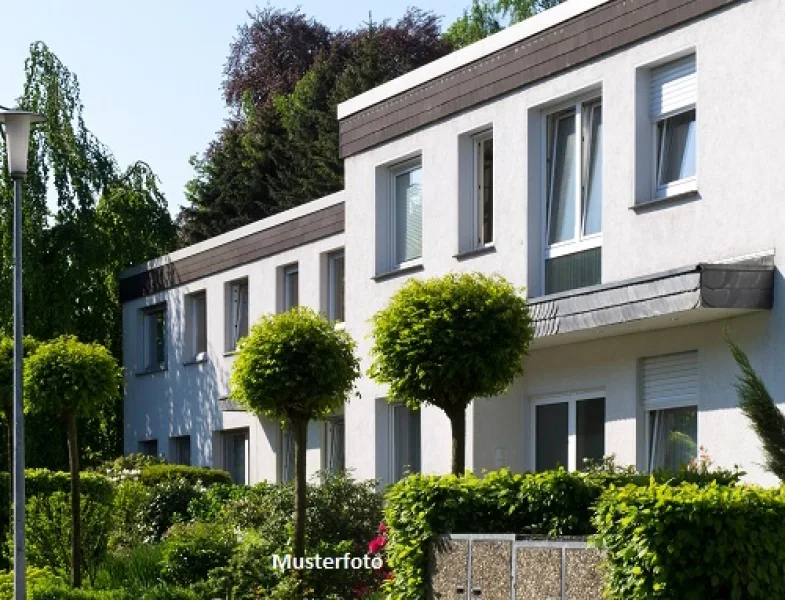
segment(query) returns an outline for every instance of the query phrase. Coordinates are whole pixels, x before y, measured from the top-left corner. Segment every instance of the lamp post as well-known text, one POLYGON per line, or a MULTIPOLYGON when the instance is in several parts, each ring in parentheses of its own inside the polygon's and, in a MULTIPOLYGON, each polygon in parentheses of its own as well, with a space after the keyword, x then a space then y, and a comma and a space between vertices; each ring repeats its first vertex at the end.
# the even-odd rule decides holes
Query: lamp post
POLYGON ((12 475, 13 481, 14 559, 14 600, 26 600, 24 519, 25 515, 24 446, 24 421, 22 397, 23 317, 22 290, 22 182, 27 172, 29 141, 31 125, 46 121, 42 114, 15 110, 0 111, 0 123, 5 124, 6 136, 6 146, 9 172, 14 184, 13 249, 13 320, 14 324, 13 413, 14 471, 12 475))

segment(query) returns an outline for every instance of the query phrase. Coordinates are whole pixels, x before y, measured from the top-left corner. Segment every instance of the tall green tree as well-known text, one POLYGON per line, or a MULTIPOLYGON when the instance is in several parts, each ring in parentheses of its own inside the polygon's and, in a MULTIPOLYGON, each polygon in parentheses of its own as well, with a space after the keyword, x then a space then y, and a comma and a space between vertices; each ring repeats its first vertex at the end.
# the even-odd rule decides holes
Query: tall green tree
POLYGON ((80 587, 82 579, 81 534, 80 510, 81 506, 79 475, 80 464, 79 457, 77 415, 94 416, 110 408, 120 389, 122 379, 121 370, 107 349, 97 343, 85 344, 70 336, 63 336, 42 344, 27 358, 24 378, 25 410, 33 414, 42 413, 53 415, 61 420, 67 432, 69 463, 71 479, 71 514, 72 518, 71 579, 72 587, 80 587))
MULTIPOLYGON (((31 139, 29 170, 25 184, 23 233, 25 332, 41 340, 69 333, 105 345, 119 361, 121 354, 121 313, 117 274, 124 268, 172 250, 176 245, 176 231, 152 169, 141 162, 122 170, 109 149, 94 136, 85 123, 78 79, 44 43, 33 43, 25 67, 25 85, 17 103, 18 107, 43 113, 48 121, 35 129, 31 139)), ((6 168, 4 139, 0 139, 0 237, 0 291, 0 330, 10 331, 12 316, 12 184, 6 168)), ((82 418, 83 458, 93 462, 113 457, 122 450, 122 396, 118 393, 113 410, 90 419, 82 418)), ((63 434, 50 416, 41 414, 30 417, 30 431, 47 431, 52 436, 26 437, 29 465, 64 469, 68 457, 59 450, 58 437, 63 434)))
POLYGON ((444 39, 450 43, 454 49, 462 48, 502 30, 501 15, 494 0, 473 0, 471 7, 465 9, 461 17, 451 24, 443 34, 444 39))
POLYGON ((295 443, 295 499, 293 552, 295 557, 303 557, 305 552, 306 472, 307 429, 309 421, 323 418, 341 407, 348 397, 359 374, 359 362, 354 353, 355 345, 348 333, 337 329, 322 315, 308 308, 299 307, 281 314, 263 316, 252 328, 249 335, 240 342, 239 354, 233 366, 230 382, 230 396, 239 404, 249 409, 262 419, 266 418, 284 422, 292 431, 295 443))
POLYGON ((762 379, 753 368, 747 355, 738 345, 729 340, 729 346, 734 359, 741 371, 736 385, 739 401, 739 407, 747 418, 762 444, 765 457, 765 469, 785 482, 785 416, 768 391, 762 379))
POLYGON ((523 370, 523 364, 533 333, 527 302, 510 283, 499 276, 476 274, 452 274, 426 280, 409 279, 390 299, 387 306, 372 317, 373 346, 371 352, 373 362, 368 373, 376 380, 389 385, 389 400, 402 402, 417 411, 425 403, 442 409, 451 422, 452 442, 452 472, 457 475, 465 474, 466 410, 472 399, 501 395, 523 370))

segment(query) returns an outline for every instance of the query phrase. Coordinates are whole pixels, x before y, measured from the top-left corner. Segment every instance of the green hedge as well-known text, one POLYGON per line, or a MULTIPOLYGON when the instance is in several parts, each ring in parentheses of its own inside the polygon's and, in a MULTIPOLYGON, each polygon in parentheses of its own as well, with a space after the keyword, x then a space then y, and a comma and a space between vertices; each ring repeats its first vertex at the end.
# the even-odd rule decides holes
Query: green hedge
POLYGON ((595 542, 606 547, 608 559, 607 586, 611 598, 630 600, 677 598, 681 600, 728 599, 785 598, 785 494, 780 490, 712 485, 702 488, 688 483, 677 487, 658 484, 645 487, 628 486, 608 489, 597 504, 594 524, 598 530, 595 542))
MULTIPOLYGON (((435 535, 449 533, 502 533, 564 535, 586 535, 596 532, 592 520, 592 507, 605 489, 613 485, 648 484, 651 476, 624 471, 567 472, 562 469, 536 474, 515 474, 505 470, 489 473, 482 479, 472 475, 462 477, 411 475, 389 488, 386 495, 385 517, 391 533, 388 558, 395 577, 389 585, 390 598, 394 600, 410 600, 425 597, 428 541, 435 535)), ((736 483, 740 474, 728 472, 682 472, 677 474, 657 473, 654 478, 676 485, 685 479, 704 486, 716 478, 723 483, 736 483)))
POLYGON ((194 485, 200 484, 208 487, 215 484, 232 484, 231 475, 225 471, 216 469, 183 465, 162 464, 142 467, 139 480, 146 486, 154 486, 161 483, 179 480, 185 480, 194 485))
POLYGON ((66 585, 58 585, 54 584, 36 588, 27 595, 30 600, 197 600, 197 595, 187 589, 166 586, 162 586, 145 591, 137 592, 128 590, 110 589, 74 589, 66 585))
MULTIPOLYGON (((70 472, 51 471, 47 469, 26 469, 25 474, 25 493, 27 497, 52 494, 57 491, 70 493, 70 472)), ((110 503, 113 493, 113 486, 110 480, 102 474, 84 470, 80 475, 80 489, 82 494, 102 503, 110 503)), ((0 498, 8 498, 10 493, 9 486, 9 474, 5 472, 0 472, 0 498)))

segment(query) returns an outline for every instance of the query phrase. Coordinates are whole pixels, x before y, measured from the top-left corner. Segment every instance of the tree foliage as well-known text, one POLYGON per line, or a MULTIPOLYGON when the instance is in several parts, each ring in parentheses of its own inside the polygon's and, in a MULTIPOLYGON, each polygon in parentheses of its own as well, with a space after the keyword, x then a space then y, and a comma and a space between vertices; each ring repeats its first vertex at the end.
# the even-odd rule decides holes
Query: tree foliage
POLYGON ((262 418, 284 421, 292 431, 295 442, 295 498, 293 551, 295 556, 304 557, 305 545, 306 486, 306 459, 307 426, 309 421, 325 417, 341 407, 348 397, 359 374, 359 363, 354 353, 355 344, 347 332, 337 329, 323 316, 309 308, 299 307, 281 314, 263 316, 252 328, 249 335, 240 342, 238 356, 233 366, 230 382, 230 397, 262 418))
POLYGON ((449 26, 442 36, 456 49, 464 47, 502 30, 503 26, 500 20, 501 16, 497 8, 497 3, 491 0, 473 0, 472 5, 463 12, 462 16, 449 26))
POLYGON ((753 429, 762 443, 765 457, 765 468, 781 480, 785 482, 785 416, 769 393, 762 379, 753 368, 746 353, 736 344, 729 340, 729 347, 734 358, 741 371, 736 386, 739 399, 739 407, 748 419, 753 429))
POLYGON ((443 410, 450 419, 453 431, 453 472, 458 475, 463 474, 465 461, 465 409, 474 398, 496 396, 504 393, 515 378, 523 373, 523 361, 533 334, 527 302, 503 277, 477 274, 452 274, 426 280, 409 279, 391 298, 387 306, 372 317, 374 343, 371 352, 373 361, 369 374, 379 382, 389 384, 390 400, 399 400, 415 410, 424 404, 431 404, 443 410))

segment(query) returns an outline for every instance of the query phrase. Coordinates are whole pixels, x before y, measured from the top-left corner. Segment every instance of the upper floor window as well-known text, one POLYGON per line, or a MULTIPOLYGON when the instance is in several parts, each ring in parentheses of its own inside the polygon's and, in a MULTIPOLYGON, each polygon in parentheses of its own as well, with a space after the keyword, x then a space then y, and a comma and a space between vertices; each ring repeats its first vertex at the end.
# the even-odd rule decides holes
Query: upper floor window
POLYGON ((327 300, 327 315, 330 321, 338 321, 342 322, 345 320, 344 301, 345 278, 344 259, 344 250, 331 253, 327 256, 327 275, 328 279, 327 300))
POLYGON ((143 313, 143 363, 145 371, 152 371, 166 369, 166 306, 163 304, 145 310, 143 313))
POLYGON ((227 287, 226 321, 227 327, 227 339, 226 350, 230 352, 235 350, 240 339, 247 336, 249 327, 249 287, 247 278, 229 283, 227 287))
POLYGON ((286 312, 299 305, 299 271, 298 264, 297 263, 284 267, 282 271, 282 312, 286 312))
POLYGON ((207 350, 207 327, 206 296, 206 292, 201 292, 192 294, 187 297, 187 341, 189 352, 189 359, 197 360, 201 360, 205 358, 207 350))
POLYGON ((654 197, 660 198, 695 190, 697 137, 696 128, 696 118, 697 82, 695 56, 691 55, 655 68, 651 72, 651 92, 650 113, 654 130, 655 148, 653 169, 655 186, 654 197))
POLYGON ((475 242, 476 248, 492 243, 493 239, 493 142, 492 131, 475 136, 474 143, 475 183, 474 188, 474 222, 475 242))
POLYGON ((599 98, 584 102, 578 102, 547 117, 548 142, 546 149, 547 178, 546 208, 545 293, 553 293, 600 283, 601 273, 602 193, 602 106, 599 98))
POLYGON ((396 168, 391 171, 393 208, 392 233, 393 250, 392 254, 396 267, 422 257, 422 167, 419 161, 396 168))

